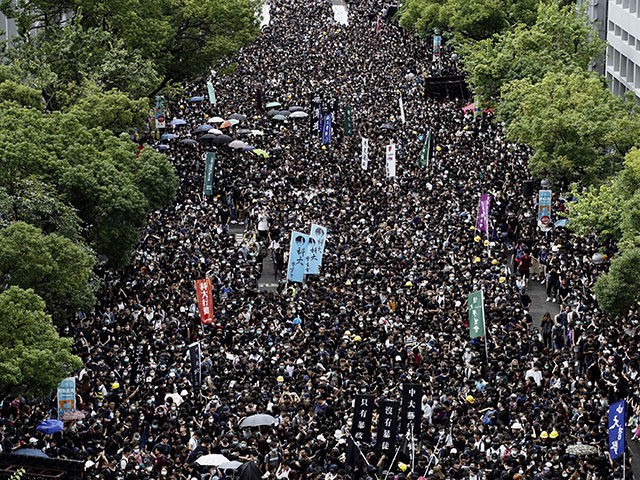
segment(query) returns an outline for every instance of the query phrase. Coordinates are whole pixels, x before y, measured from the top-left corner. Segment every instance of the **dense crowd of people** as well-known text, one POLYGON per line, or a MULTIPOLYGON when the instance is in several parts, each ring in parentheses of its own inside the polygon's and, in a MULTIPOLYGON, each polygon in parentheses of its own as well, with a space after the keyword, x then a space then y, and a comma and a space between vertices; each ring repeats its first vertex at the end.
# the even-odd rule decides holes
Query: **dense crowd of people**
MULTIPOLYGON (((379 16, 383 6, 378 0, 350 0, 348 26, 335 23, 329 0, 270 0, 271 21, 258 39, 211 75, 218 103, 187 101, 192 95, 207 95, 205 79, 186 86, 185 98, 169 105, 172 116, 186 120, 167 150, 182 183, 174 205, 152 214, 129 268, 101 272, 104 286, 95 309, 80 313, 68 331, 85 366, 77 375, 79 409, 87 415, 53 436, 34 430, 55 406, 12 398, 2 401, 0 435, 4 452, 26 446, 43 450, 47 455, 85 461, 90 478, 215 480, 232 476, 234 472, 195 464, 200 456, 218 452, 235 461, 256 461, 264 478, 332 479, 609 479, 621 474, 621 462, 608 462, 606 410, 610 402, 626 397, 630 403, 629 427, 636 427, 639 404, 634 387, 640 370, 636 311, 617 319, 605 318, 595 305, 591 287, 603 267, 591 261, 595 251, 612 252, 596 238, 575 239, 563 228, 539 231, 533 195, 523 195, 529 149, 506 142, 499 123, 463 113, 464 99, 425 97, 425 79, 435 73, 429 44, 379 16), (420 383, 424 389, 422 430, 413 443, 399 439, 400 452, 381 452, 363 441, 356 461, 346 458, 355 395, 365 393, 382 399, 398 399, 403 382, 420 383), (214 196, 203 196, 205 142, 182 144, 179 139, 199 136, 192 131, 215 116, 226 118, 236 112, 248 118, 226 132, 270 153, 268 157, 219 145, 216 149, 214 196), (290 231, 308 231, 313 222, 329 228, 320 275, 308 276, 303 284, 287 282, 285 271, 290 231), (466 295, 480 289, 484 291, 488 359, 483 338, 469 339, 466 295), (192 281, 206 276, 213 280, 216 325, 201 326, 192 281), (536 282, 545 284, 548 302, 561 305, 561 313, 532 319, 528 291, 536 282), (302 108, 310 117, 274 122, 265 105, 272 101, 302 108), (271 253, 280 283, 273 293, 258 290, 263 258, 271 253), (315 122, 317 102, 334 115, 332 143, 323 146, 315 122), (202 342, 202 387, 194 386, 187 346, 197 340, 202 342), (482 194, 492 194, 489 232, 475 231, 477 202, 482 194), (276 417, 274 427, 240 428, 239 421, 258 412, 276 417), (398 170, 396 178, 386 177, 384 149, 389 142, 397 145, 398 170), (433 150, 429 165, 422 169, 417 163, 430 130, 433 150), (353 136, 344 135, 344 106, 353 108, 353 136), (361 169, 361 137, 369 138, 369 167, 361 169), (239 244, 230 230, 241 225, 246 233, 239 244), (398 97, 403 96, 406 124, 399 118, 398 97)), ((445 48, 437 71, 455 72, 458 60, 445 48)), ((564 211, 570 198, 555 194, 553 212, 564 211)))

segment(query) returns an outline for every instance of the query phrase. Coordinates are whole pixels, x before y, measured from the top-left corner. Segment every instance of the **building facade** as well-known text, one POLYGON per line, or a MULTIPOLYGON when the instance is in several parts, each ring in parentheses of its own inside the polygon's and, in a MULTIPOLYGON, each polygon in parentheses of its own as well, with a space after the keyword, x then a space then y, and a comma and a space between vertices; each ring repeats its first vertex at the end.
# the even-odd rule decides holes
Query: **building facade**
POLYGON ((597 63, 595 69, 605 76, 613 93, 617 95, 622 95, 631 90, 640 101, 640 0, 579 0, 577 6, 581 7, 586 3, 587 13, 599 36, 607 43, 605 56, 604 60, 597 63))

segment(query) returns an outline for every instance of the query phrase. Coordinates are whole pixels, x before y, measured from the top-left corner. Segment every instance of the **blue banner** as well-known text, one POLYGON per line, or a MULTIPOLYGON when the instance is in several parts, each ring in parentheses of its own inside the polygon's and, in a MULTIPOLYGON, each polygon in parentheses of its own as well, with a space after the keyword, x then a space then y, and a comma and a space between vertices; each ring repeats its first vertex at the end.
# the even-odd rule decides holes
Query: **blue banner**
POLYGON ((75 377, 70 377, 62 380, 58 386, 57 392, 58 408, 58 419, 62 419, 62 415, 66 412, 76 411, 76 384, 75 377))
POLYGON ((288 266, 287 279, 294 282, 303 282, 306 265, 306 253, 309 236, 299 232, 293 231, 291 235, 288 266))
POLYGON ((624 454, 625 446, 626 400, 621 400, 609 406, 608 421, 609 443, 609 454, 612 461, 624 454))
POLYGON ((312 224, 307 248, 305 273, 310 274, 318 274, 321 265, 326 239, 327 228, 316 224, 312 224))
POLYGON ((538 213, 538 221, 540 225, 545 226, 549 224, 551 220, 551 214, 552 192, 551 190, 539 190, 538 213))
POLYGON ((322 143, 323 145, 332 143, 331 142, 332 117, 332 114, 325 114, 322 129, 322 143))

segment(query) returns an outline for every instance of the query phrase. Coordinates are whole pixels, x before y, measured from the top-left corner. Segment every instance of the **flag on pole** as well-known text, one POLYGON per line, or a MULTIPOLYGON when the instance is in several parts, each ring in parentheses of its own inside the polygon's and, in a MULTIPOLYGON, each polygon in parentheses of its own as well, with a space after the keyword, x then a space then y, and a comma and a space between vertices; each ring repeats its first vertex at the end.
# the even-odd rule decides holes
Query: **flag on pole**
POLYGON ((396 177, 396 148, 395 144, 390 144, 386 146, 386 165, 385 163, 386 171, 386 175, 388 178, 392 178, 396 177))
POLYGON ((540 190, 538 200, 538 222, 539 226, 543 229, 550 228, 551 218, 552 190, 540 190))
POLYGON ((350 105, 346 105, 345 107, 344 116, 344 135, 347 136, 352 136, 353 125, 352 122, 352 110, 350 105))
POLYGON ((76 409, 76 381, 75 377, 69 377, 62 380, 59 384, 57 390, 58 414, 58 419, 62 419, 63 413, 77 410, 76 409))
POLYGON ((212 283, 210 278, 206 278, 204 279, 199 279, 194 281, 195 288, 198 301, 200 315, 202 324, 205 325, 214 324, 213 296, 212 291, 212 283))
POLYGON ((213 175, 215 163, 215 152, 207 152, 205 162, 204 187, 204 195, 209 196, 213 195, 213 175))
POLYGON ((625 426, 626 420, 626 400, 620 400, 610 405, 608 415, 609 454, 611 461, 613 461, 624 454, 626 446, 625 426))
POLYGON ((468 307, 469 323, 470 335, 471 339, 485 336, 484 306, 483 299, 483 293, 481 289, 468 295, 468 307))
POLYGON ((331 142, 332 119, 332 114, 331 113, 324 115, 322 129, 322 145, 330 144, 331 142))
POLYGON ((385 400, 380 402, 380 408, 378 420, 377 436, 375 449, 385 451, 390 451, 394 449, 396 444, 398 431, 398 417, 400 405, 400 402, 396 401, 385 400))
POLYGON ((214 87, 211 81, 207 81, 207 87, 209 99, 210 104, 215 106, 216 104, 216 96, 214 87))
POLYGON ((289 255, 287 279, 294 282, 303 283, 306 265, 306 260, 308 239, 308 235, 299 232, 293 231, 291 235, 289 255))
POLYGON ((361 168, 364 170, 368 170, 369 156, 369 142, 368 138, 363 137, 362 140, 361 164, 361 168))
POLYGON ((402 94, 399 98, 399 102, 400 116, 402 123, 405 124, 406 123, 406 119, 405 114, 403 101, 402 94))
POLYGON ((376 34, 379 34, 381 29, 381 18, 378 14, 376 28, 376 34))
POLYGON ((354 409, 351 432, 354 439, 360 442, 364 441, 368 443, 371 439, 371 430, 374 405, 375 404, 373 395, 356 395, 355 400, 354 409))
POLYGON ((422 149, 418 163, 419 168, 424 168, 428 167, 430 161, 431 155, 431 130, 428 130, 424 145, 422 149))
POLYGON ((191 380, 194 387, 201 387, 202 383, 201 354, 201 346, 200 341, 198 341, 189 345, 190 363, 191 368, 190 370, 191 380))
POLYGON ((480 231, 485 231, 488 235, 489 231, 489 216, 491 201, 491 194, 482 194, 478 205, 478 209, 476 225, 476 229, 480 231))

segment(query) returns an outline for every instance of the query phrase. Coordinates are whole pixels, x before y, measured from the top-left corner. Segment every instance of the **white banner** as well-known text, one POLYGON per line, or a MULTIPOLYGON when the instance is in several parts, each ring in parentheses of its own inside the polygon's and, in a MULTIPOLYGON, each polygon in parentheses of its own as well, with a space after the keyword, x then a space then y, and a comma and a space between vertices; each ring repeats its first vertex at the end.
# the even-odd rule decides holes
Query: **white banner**
POLYGON ((404 107, 402 95, 401 97, 400 95, 399 99, 400 117, 403 124, 407 123, 406 122, 404 107))
POLYGON ((363 137, 362 140, 361 166, 362 170, 368 170, 369 156, 369 143, 368 138, 363 137))
POLYGON ((386 173, 388 178, 396 177, 396 148, 395 144, 390 144, 386 146, 386 173))

